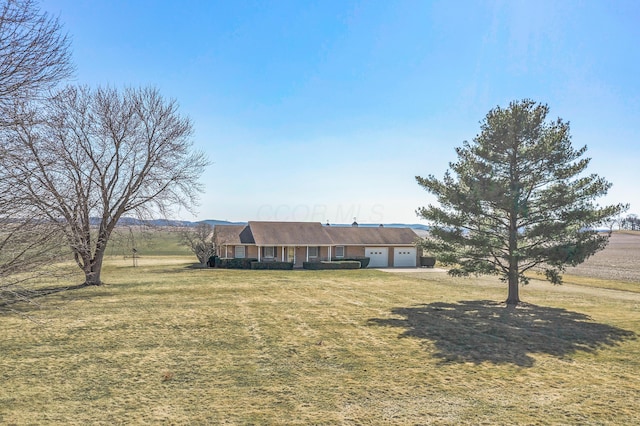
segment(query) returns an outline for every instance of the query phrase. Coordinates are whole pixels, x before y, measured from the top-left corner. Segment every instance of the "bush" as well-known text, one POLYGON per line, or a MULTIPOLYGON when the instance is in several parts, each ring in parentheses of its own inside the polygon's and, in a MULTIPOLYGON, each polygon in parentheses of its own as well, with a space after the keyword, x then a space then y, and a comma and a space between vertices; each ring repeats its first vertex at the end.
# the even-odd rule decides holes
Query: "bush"
POLYGON ((365 268, 369 265, 370 259, 369 257, 350 257, 348 258, 332 258, 332 262, 349 261, 357 261, 361 263, 361 268, 365 268))
POLYGON ((217 258, 215 264, 216 268, 233 269, 251 269, 251 263, 258 260, 255 258, 217 258))
POLYGON ((303 268, 311 270, 320 270, 343 269, 360 269, 361 265, 360 261, 344 261, 337 261, 307 262, 303 262, 303 268))
POLYGON ((254 270, 293 270, 293 262, 283 262, 279 261, 269 262, 264 262, 253 261, 251 264, 251 269, 254 270))
POLYGON ((423 267, 433 268, 436 262, 436 258, 434 257, 427 256, 423 256, 421 257, 420 258, 420 266, 423 267))

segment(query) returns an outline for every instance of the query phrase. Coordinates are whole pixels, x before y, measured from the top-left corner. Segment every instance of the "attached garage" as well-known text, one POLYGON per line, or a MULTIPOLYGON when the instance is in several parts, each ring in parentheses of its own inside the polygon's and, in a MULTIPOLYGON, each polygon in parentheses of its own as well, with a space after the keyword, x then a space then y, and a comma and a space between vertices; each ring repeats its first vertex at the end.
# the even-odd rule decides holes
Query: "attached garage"
POLYGON ((388 247, 365 247, 365 256, 370 258, 369 268, 389 267, 388 258, 388 247))
POLYGON ((415 247, 402 247, 400 248, 394 248, 394 256, 393 267, 416 267, 417 263, 417 253, 415 247))

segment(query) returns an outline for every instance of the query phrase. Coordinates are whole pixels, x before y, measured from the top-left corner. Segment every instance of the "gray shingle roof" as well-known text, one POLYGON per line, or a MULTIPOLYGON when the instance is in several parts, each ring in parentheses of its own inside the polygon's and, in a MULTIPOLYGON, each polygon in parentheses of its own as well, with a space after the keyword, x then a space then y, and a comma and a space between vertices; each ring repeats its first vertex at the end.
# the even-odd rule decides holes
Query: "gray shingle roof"
POLYGON ((326 227, 325 230, 330 236, 335 245, 414 245, 417 235, 411 228, 396 228, 374 227, 326 227))
POLYGON ((219 244, 235 245, 246 244, 264 246, 294 245, 299 246, 356 245, 413 246, 418 234, 409 228, 359 227, 332 227, 324 226, 318 222, 280 222, 250 221, 248 225, 219 225, 215 226, 216 238, 219 244))
POLYGON ((307 245, 316 246, 333 244, 331 239, 319 222, 268 222, 250 221, 249 226, 254 236, 257 245, 263 246, 288 245, 307 245))
POLYGON ((246 225, 216 225, 214 228, 214 236, 216 243, 224 245, 242 245, 247 244, 251 245, 256 244, 250 228, 246 225))

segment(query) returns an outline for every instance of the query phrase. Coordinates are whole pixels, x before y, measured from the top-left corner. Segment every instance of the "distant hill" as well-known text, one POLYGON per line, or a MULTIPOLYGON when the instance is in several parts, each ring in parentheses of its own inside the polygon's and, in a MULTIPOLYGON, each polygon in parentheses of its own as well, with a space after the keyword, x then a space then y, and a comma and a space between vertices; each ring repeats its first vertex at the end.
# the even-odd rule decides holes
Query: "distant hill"
POLYGON ((219 220, 204 220, 203 222, 207 223, 214 226, 219 225, 245 225, 248 223, 246 222, 235 222, 219 220))
MULTIPOLYGON (((392 223, 387 224, 381 224, 385 227, 396 228, 410 228, 419 230, 428 231, 429 230, 429 226, 421 224, 412 224, 392 223)), ((204 222, 208 223, 212 225, 244 225, 248 222, 233 222, 217 220, 205 220, 204 222)), ((378 227, 381 225, 378 223, 374 223, 368 224, 364 223, 362 224, 358 224, 359 227, 378 227)), ((342 227, 349 227, 353 224, 331 224, 331 226, 342 227)))
MULTIPOLYGON (((236 222, 221 220, 206 220, 197 222, 176 220, 159 219, 149 220, 142 220, 128 217, 124 217, 119 220, 118 225, 121 226, 160 226, 165 227, 169 226, 178 227, 191 227, 203 222, 213 226, 220 225, 244 225, 248 222, 236 222)), ((381 224, 385 227, 396 228, 411 228, 416 230, 427 231, 429 230, 429 226, 421 224, 412 224, 390 223, 388 224, 381 224)), ((379 227, 380 223, 370 224, 363 223, 357 225, 361 227, 379 227)), ((350 227, 352 224, 331 224, 331 226, 344 227, 350 227)))
MULTIPOLYGON (((126 217, 122 217, 118 222, 118 226, 142 226, 183 227, 194 226, 197 222, 184 221, 178 220, 159 219, 147 220, 143 220, 135 218, 126 217)), ((99 224, 99 219, 93 219, 94 224, 99 224)))
MULTIPOLYGON (((384 224, 383 223, 384 227, 399 228, 409 228, 422 230, 427 231, 429 230, 429 226, 421 224, 408 224, 396 223, 392 223, 390 224, 384 224)), ((371 227, 379 226, 379 224, 359 224, 359 226, 367 226, 365 227, 373 226, 371 227)))

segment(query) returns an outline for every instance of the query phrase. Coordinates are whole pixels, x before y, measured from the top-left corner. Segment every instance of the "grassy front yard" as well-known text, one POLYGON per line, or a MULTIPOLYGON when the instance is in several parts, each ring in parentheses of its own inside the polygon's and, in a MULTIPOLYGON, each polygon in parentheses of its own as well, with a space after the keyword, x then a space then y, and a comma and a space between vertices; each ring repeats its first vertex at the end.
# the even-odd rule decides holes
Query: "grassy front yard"
POLYGON ((0 345, 0 424, 19 424, 432 424, 640 424, 640 357, 640 293, 569 284, 559 287, 537 281, 522 289, 521 298, 530 304, 511 313, 494 302, 506 299, 505 286, 494 278, 453 279, 441 273, 397 274, 366 270, 346 271, 243 271, 188 268, 191 257, 143 257, 135 269, 129 260, 110 258, 103 275, 109 285, 55 294, 41 300, 42 309, 29 311, 36 323, 6 312, 1 315, 3 335, 0 345))

